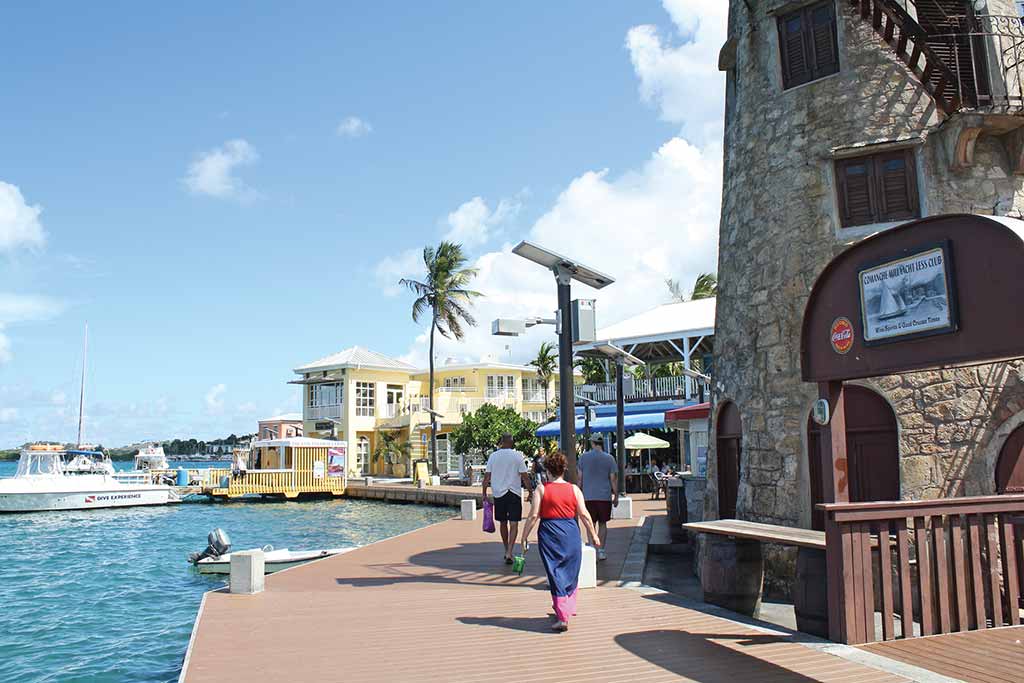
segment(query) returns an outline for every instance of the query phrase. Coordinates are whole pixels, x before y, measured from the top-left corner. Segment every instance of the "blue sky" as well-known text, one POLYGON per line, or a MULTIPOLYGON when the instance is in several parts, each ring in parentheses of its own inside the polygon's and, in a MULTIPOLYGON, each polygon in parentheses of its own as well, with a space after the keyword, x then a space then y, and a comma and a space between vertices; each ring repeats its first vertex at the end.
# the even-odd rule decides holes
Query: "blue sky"
POLYGON ((424 244, 449 236, 464 242, 481 271, 480 327, 463 344, 443 346, 443 357, 526 359, 545 337, 543 331, 505 348, 485 330, 495 314, 546 313, 555 306, 549 277, 518 263, 507 248, 526 237, 585 257, 621 279, 598 297, 602 324, 663 302, 660 280, 715 269, 721 153, 721 76, 712 68, 724 33, 724 8, 709 10, 695 0, 629 2, 423 3, 305 3, 297 10, 271 3, 67 6, 8 7, 0 34, 0 105, 5 113, 0 124, 0 448, 30 440, 72 438, 83 327, 90 326, 86 437, 111 445, 149 438, 214 436, 253 430, 258 417, 299 408, 290 368, 356 343, 419 363, 426 360, 422 331, 409 320, 410 297, 393 286, 398 277, 417 274, 416 256, 424 244))

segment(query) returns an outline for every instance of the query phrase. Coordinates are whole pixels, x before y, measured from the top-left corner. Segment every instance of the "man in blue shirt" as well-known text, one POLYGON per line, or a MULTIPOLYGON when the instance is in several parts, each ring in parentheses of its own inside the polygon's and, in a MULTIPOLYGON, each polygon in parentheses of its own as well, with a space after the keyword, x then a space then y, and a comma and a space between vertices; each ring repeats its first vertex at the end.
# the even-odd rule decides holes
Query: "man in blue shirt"
POLYGON ((584 500, 591 517, 597 525, 601 546, 598 550, 598 560, 607 560, 606 551, 607 523, 611 518, 612 508, 618 504, 617 478, 617 465, 614 458, 603 450, 603 438, 596 434, 591 437, 592 448, 581 456, 578 463, 579 483, 584 495, 584 500))

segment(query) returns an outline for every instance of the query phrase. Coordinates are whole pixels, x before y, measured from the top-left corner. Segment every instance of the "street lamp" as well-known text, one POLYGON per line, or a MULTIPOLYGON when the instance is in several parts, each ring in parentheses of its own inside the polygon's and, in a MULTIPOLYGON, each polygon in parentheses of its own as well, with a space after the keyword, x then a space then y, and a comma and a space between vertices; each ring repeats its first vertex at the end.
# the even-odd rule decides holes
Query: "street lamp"
MULTIPOLYGON (((549 270, 554 274, 557 283, 559 352, 560 447, 568 462, 568 474, 571 481, 576 481, 575 426, 575 410, 572 367, 573 351, 573 321, 571 317, 571 297, 570 284, 573 279, 596 289, 601 289, 614 282, 613 278, 583 264, 527 241, 521 241, 512 252, 549 270)), ((591 339, 576 341, 593 341, 591 339)))
POLYGON ((616 370, 616 455, 618 463, 619 491, 625 491, 625 456, 624 401, 624 366, 643 366, 644 362, 623 349, 609 342, 602 342, 594 345, 592 352, 615 362, 616 370))

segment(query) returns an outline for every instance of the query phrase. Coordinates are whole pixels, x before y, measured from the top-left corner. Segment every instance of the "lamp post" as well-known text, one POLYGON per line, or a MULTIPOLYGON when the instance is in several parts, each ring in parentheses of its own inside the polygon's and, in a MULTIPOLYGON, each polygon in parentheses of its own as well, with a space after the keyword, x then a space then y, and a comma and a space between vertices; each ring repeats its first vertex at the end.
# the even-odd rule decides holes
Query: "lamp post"
MULTIPOLYGON (((521 241, 512 252, 551 271, 556 278, 558 307, 556 319, 556 330, 559 336, 559 387, 560 447, 567 460, 567 476, 570 481, 577 481, 575 442, 575 406, 573 398, 573 380, 572 365, 574 341, 592 341, 593 339, 579 339, 580 321, 572 320, 571 281, 576 280, 599 290, 614 282, 613 278, 568 258, 527 241, 521 241), (577 323, 576 328, 574 336, 574 323, 577 323)), ((495 321, 493 332, 497 334, 509 333, 499 331, 499 321, 495 321)))

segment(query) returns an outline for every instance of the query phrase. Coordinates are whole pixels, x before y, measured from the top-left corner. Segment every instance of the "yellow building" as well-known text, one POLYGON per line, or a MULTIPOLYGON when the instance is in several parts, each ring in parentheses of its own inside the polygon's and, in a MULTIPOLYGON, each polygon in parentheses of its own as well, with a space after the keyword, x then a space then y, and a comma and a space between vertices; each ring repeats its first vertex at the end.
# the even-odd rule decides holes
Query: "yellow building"
MULTIPOLYGON (((303 423, 305 436, 316 438, 336 437, 349 443, 349 476, 372 475, 409 476, 408 461, 401 458, 373 458, 382 431, 393 431, 400 442, 408 441, 411 446, 411 460, 429 457, 430 415, 428 411, 429 371, 360 347, 351 348, 294 369, 299 378, 290 383, 303 386, 303 423)), ((534 367, 494 362, 470 364, 440 364, 435 367, 434 411, 438 413, 438 456, 440 472, 460 471, 459 458, 450 447, 447 435, 468 414, 487 402, 500 407, 511 407, 524 416, 538 422, 545 421, 545 388, 534 367)), ((547 388, 547 400, 552 409, 558 393, 556 375, 547 388)))

